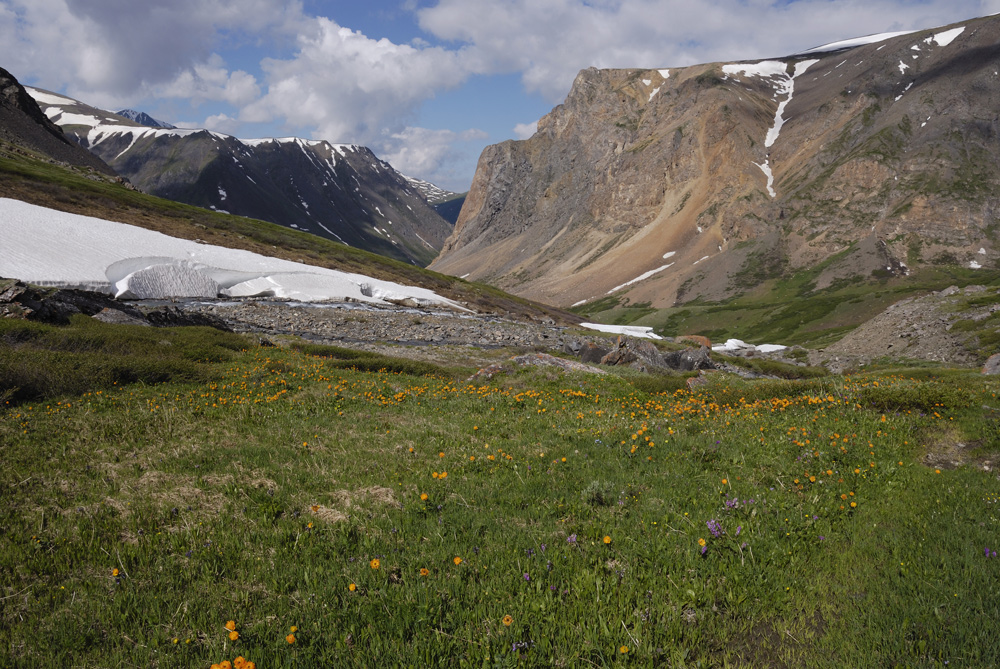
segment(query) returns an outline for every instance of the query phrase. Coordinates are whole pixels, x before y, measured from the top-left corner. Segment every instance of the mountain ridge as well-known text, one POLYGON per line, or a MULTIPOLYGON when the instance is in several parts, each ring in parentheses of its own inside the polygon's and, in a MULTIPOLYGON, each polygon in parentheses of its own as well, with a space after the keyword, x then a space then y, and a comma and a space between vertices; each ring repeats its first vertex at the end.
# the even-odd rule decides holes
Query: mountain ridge
MULTIPOLYGON (((100 158, 144 192, 192 205, 265 220, 422 266, 429 264, 453 227, 439 215, 410 181, 366 147, 295 138, 242 139, 206 130, 143 125, 133 120, 42 89, 28 88, 50 119, 61 126, 68 136, 100 158)), ((133 118, 145 119, 139 112, 133 118)))
POLYGON ((1000 104, 1000 18, 988 17, 949 26, 888 37, 842 49, 746 63, 710 63, 683 68, 583 70, 565 101, 541 120, 533 138, 488 146, 481 156, 474 181, 454 231, 431 269, 491 283, 514 293, 568 307, 608 299, 667 308, 694 300, 725 300, 773 278, 829 261, 816 286, 904 273, 913 267, 951 262, 980 267, 994 264, 1000 173, 991 157, 1000 156, 1000 121, 994 111, 1000 104))

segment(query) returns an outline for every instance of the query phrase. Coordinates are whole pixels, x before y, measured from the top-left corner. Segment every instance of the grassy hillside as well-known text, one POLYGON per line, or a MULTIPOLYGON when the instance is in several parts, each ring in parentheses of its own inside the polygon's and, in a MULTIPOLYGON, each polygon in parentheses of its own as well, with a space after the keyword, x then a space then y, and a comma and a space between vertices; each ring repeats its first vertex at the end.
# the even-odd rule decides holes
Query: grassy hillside
POLYGON ((613 296, 571 310, 586 318, 608 323, 651 326, 661 335, 701 334, 719 342, 733 337, 756 343, 777 343, 819 348, 838 340, 850 331, 901 299, 955 286, 982 285, 1000 288, 1000 271, 984 269, 977 270, 951 265, 924 267, 908 276, 876 278, 866 281, 843 281, 821 290, 815 290, 815 281, 829 263, 824 263, 812 269, 767 281, 750 292, 722 302, 693 301, 675 308, 656 310, 645 304, 623 302, 613 296))
POLYGON ((990 468, 998 455, 998 381, 952 369, 898 370, 867 376, 753 383, 723 376, 696 391, 653 394, 639 390, 634 376, 562 376, 534 368, 475 385, 461 381, 469 370, 423 367, 326 348, 236 348, 232 337, 206 330, 157 331, 170 351, 153 361, 136 328, 80 321, 62 328, 1 323, 0 337, 29 365, 65 354, 63 370, 118 349, 123 363, 163 368, 166 375, 124 387, 122 378, 61 387, 58 367, 42 395, 0 400, 0 642, 11 665, 204 667, 242 657, 259 667, 384 666, 387 657, 404 666, 989 666, 1000 656, 994 625, 1000 604, 992 594, 997 574, 997 481, 990 468))
POLYGON ((186 239, 199 239, 218 246, 243 249, 262 254, 426 288, 478 310, 504 312, 531 318, 551 318, 561 321, 577 321, 572 314, 507 294, 483 284, 474 284, 308 234, 257 220, 223 214, 154 197, 126 188, 105 176, 64 166, 0 141, 0 195, 64 211, 126 223, 186 239))

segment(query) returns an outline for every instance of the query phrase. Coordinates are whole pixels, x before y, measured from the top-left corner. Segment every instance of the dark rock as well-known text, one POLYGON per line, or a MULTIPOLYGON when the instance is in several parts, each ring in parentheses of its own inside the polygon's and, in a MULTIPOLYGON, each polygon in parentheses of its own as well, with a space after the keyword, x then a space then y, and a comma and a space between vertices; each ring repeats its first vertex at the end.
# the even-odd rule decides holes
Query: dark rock
POLYGON ((601 359, 601 364, 612 365, 629 365, 643 371, 648 371, 652 369, 661 369, 666 367, 663 357, 655 345, 648 341, 624 336, 619 336, 616 347, 601 359))
POLYGON ((71 316, 78 314, 93 316, 106 309, 118 311, 135 318, 142 319, 141 313, 133 307, 116 301, 107 294, 78 290, 42 288, 17 281, 7 286, 0 295, 0 304, 18 305, 27 319, 57 324, 67 324, 71 316))
POLYGON ((610 349, 604 348, 593 343, 586 343, 581 348, 579 354, 581 362, 593 364, 600 364, 602 360, 610 351, 610 349))
POLYGON ((142 318, 131 315, 119 309, 106 308, 91 317, 97 320, 105 323, 118 324, 137 325, 151 327, 151 324, 142 318))
POLYGON ((683 371, 706 370, 713 370, 717 368, 710 357, 710 350, 705 345, 697 349, 686 349, 682 351, 676 351, 667 353, 662 356, 665 364, 672 369, 683 371))
POLYGON ((43 154, 55 162, 91 169, 109 176, 115 176, 114 171, 99 158, 65 136, 64 132, 43 113, 39 106, 12 74, 0 67, 0 138, 31 151, 43 154))
POLYGON ((229 332, 233 331, 223 319, 210 314, 183 311, 175 307, 169 306, 164 306, 145 312, 145 318, 154 325, 163 327, 186 326, 206 326, 229 332))

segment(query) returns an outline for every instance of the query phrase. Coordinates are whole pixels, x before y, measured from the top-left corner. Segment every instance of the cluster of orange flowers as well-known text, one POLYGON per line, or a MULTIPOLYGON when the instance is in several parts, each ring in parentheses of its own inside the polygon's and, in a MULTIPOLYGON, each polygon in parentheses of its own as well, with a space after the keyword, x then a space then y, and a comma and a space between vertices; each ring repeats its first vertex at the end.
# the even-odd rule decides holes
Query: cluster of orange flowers
POLYGON ((219 663, 214 663, 211 665, 211 669, 256 669, 256 665, 253 661, 248 661, 242 656, 237 656, 232 662, 225 660, 219 663))

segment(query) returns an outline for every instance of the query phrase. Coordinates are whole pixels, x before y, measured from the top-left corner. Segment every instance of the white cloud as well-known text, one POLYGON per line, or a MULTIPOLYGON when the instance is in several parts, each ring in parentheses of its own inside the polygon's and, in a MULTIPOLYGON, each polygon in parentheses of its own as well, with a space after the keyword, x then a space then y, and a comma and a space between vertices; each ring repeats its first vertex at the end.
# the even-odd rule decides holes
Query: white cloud
POLYGON ((996 0, 957 0, 950 2, 914 2, 906 0, 801 0, 790 2, 784 0, 520 0, 440 0, 434 5, 416 11, 422 29, 439 38, 462 45, 470 71, 486 73, 520 72, 526 89, 557 103, 564 97, 579 70, 589 67, 672 67, 724 60, 753 59, 786 55, 823 43, 869 33, 939 26, 969 17, 987 14, 999 7, 996 0))
POLYGON ((218 77, 219 63, 211 58, 217 44, 225 40, 230 47, 247 41, 265 39, 273 43, 292 38, 304 19, 300 0, 146 0, 139 2, 92 0, 0 0, 0 61, 17 76, 44 81, 45 85, 99 106, 114 107, 154 94, 160 85, 169 89, 187 80, 210 99, 245 102, 249 84, 244 73, 236 73, 222 86, 222 93, 215 93, 205 78, 218 77))
POLYGON ((374 40, 325 18, 318 18, 300 35, 297 53, 288 60, 267 59, 262 64, 268 89, 265 95, 243 109, 240 118, 247 122, 265 122, 280 118, 290 127, 311 128, 315 137, 341 142, 368 142, 379 136, 386 128, 399 129, 420 104, 437 92, 460 85, 468 77, 460 52, 437 47, 425 48, 396 44, 386 39, 374 40))
POLYGON ((231 135, 237 134, 242 125, 239 120, 231 117, 224 113, 209 116, 203 123, 195 125, 194 127, 204 128, 213 131, 231 135))
POLYGON ((537 131, 538 121, 535 122, 518 124, 514 126, 513 131, 517 138, 523 140, 530 138, 537 131))
POLYGON ((252 102, 260 96, 261 90, 253 76, 241 70, 231 72, 226 69, 225 64, 219 55, 213 54, 207 62, 195 64, 189 69, 182 70, 173 80, 153 87, 155 94, 159 97, 190 99, 196 106, 204 101, 222 101, 239 108, 252 102))
POLYGON ((456 145, 488 139, 488 135, 480 130, 472 129, 461 132, 456 132, 449 130, 434 130, 416 127, 408 127, 400 131, 388 134, 375 143, 380 156, 404 174, 414 175, 452 189, 456 183, 467 183, 468 175, 457 175, 449 166, 459 163, 463 157, 461 149, 456 145))

